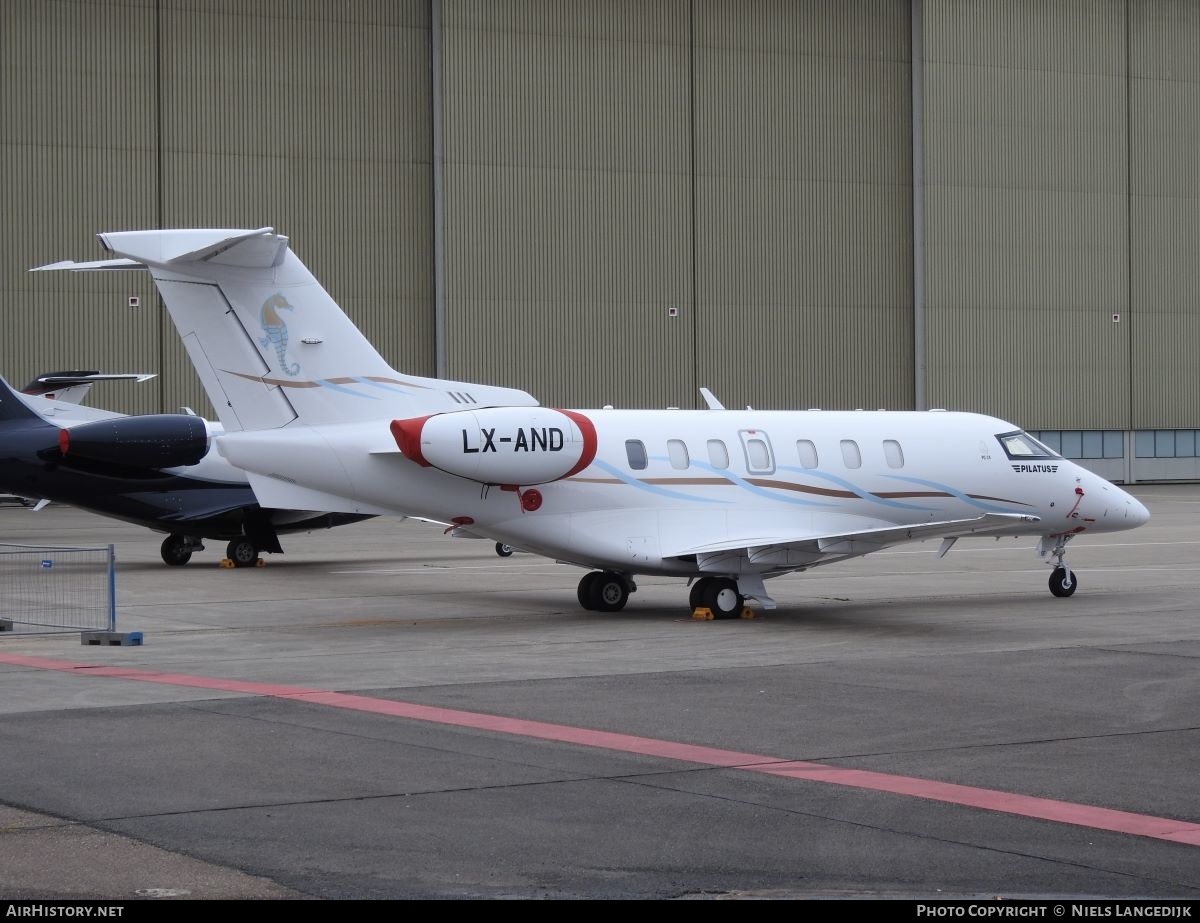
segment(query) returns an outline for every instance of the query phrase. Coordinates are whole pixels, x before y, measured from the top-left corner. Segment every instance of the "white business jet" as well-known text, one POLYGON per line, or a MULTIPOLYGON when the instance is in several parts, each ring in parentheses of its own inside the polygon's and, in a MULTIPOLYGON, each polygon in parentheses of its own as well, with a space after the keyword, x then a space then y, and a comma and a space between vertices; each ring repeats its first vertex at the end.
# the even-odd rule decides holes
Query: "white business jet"
POLYGON ((1066 544, 1080 533, 1128 530, 1148 522, 1148 510, 1127 492, 1058 455, 1012 423, 981 414, 939 411, 770 411, 726 409, 706 390, 707 410, 573 410, 545 407, 521 390, 406 375, 390 367, 302 264, 282 235, 263 230, 148 230, 99 234, 102 245, 119 258, 87 263, 58 263, 43 269, 148 269, 226 430, 215 442, 226 459, 247 472, 262 506, 413 516, 454 524, 455 534, 488 539, 588 569, 577 588, 584 609, 615 612, 625 606, 637 575, 673 575, 690 581, 689 606, 717 618, 737 617, 748 600, 772 609, 766 579, 916 541, 939 539, 943 556, 960 537, 1030 536, 1053 568, 1049 583, 1054 596, 1071 596, 1079 584, 1065 559, 1066 544))

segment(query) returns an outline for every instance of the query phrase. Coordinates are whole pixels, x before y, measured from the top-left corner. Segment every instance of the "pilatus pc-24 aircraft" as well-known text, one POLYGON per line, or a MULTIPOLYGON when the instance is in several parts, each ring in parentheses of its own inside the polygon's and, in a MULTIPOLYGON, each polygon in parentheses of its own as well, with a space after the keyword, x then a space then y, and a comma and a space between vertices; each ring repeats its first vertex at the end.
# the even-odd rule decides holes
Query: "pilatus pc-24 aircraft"
POLYGON ((911 542, 938 538, 944 555, 958 539, 970 536, 1029 536, 1053 567, 1049 583, 1054 596, 1071 596, 1078 584, 1064 557, 1068 542, 1081 533, 1132 529, 1148 521, 1148 510, 1127 492, 1056 454, 1014 424, 988 416, 961 412, 767 411, 725 409, 707 393, 709 410, 574 410, 545 407, 521 390, 406 375, 390 367, 308 271, 282 235, 263 230, 147 230, 99 234, 99 241, 116 259, 42 267, 46 269, 148 269, 226 429, 215 441, 223 457, 247 472, 261 503, 270 507, 336 510, 348 515, 405 514, 454 524, 457 535, 484 537, 587 569, 578 586, 578 600, 586 610, 621 610, 641 574, 679 576, 691 583, 689 605, 717 618, 739 616, 747 599, 772 609, 767 579, 911 542))
POLYGON ((94 381, 128 378, 143 380, 154 376, 106 375, 95 372, 59 372, 37 378, 18 394, 0 377, 0 489, 14 496, 38 500, 38 510, 52 500, 168 534, 161 544, 161 558, 169 565, 185 565, 207 538, 227 542, 225 560, 239 568, 257 563, 260 551, 281 552, 280 534, 328 527, 367 518, 339 513, 263 509, 244 475, 209 446, 221 427, 191 413, 127 415, 77 404, 94 381))

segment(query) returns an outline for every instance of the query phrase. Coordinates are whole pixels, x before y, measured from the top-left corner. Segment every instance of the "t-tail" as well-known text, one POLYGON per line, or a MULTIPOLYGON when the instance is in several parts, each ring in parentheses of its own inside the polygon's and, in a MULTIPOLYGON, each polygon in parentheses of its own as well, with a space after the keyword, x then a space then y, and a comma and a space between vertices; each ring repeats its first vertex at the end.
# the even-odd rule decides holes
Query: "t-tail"
POLYGON ((404 417, 496 405, 537 406, 537 400, 522 390, 407 375, 394 370, 355 326, 289 247, 288 238, 266 228, 254 230, 203 229, 108 232, 97 235, 105 248, 120 258, 85 263, 65 262, 42 266, 40 270, 149 270, 223 426, 227 431, 277 428, 292 424, 348 423, 384 417, 404 417))

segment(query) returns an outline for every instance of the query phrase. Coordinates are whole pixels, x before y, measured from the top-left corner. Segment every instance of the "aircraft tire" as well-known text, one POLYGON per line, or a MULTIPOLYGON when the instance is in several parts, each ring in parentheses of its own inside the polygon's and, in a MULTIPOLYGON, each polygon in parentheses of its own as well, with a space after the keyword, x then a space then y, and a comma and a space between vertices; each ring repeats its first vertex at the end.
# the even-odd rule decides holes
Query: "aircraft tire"
POLYGON ((249 540, 245 538, 239 538, 230 541, 227 547, 227 558, 233 562, 235 567, 250 567, 256 564, 258 557, 258 548, 249 540))
POLYGON ((1050 592, 1056 597, 1064 598, 1073 595, 1077 588, 1078 582, 1076 575, 1065 567, 1059 566, 1054 569, 1049 579, 1050 592))
POLYGON ((593 571, 584 575, 579 582, 577 590, 577 598, 580 605, 583 609, 590 611, 595 610, 592 601, 592 594, 591 590, 594 580, 602 575, 597 571, 593 571))
POLYGON ((180 566, 185 565, 189 562, 192 555, 192 548, 184 536, 176 534, 170 534, 162 543, 160 549, 161 559, 169 566, 180 566))
POLYGON ((692 585, 689 592, 689 610, 693 612, 698 608, 705 605, 704 600, 708 585, 712 578, 702 577, 695 581, 692 585))
POLYGON ((514 550, 511 546, 503 543, 497 542, 495 548, 497 556, 507 557, 512 555, 514 550))
POLYGON ((596 572, 589 586, 591 609, 595 611, 606 612, 614 612, 623 609, 629 597, 629 587, 624 577, 619 574, 608 572, 596 572))
POLYGON ((738 591, 736 582, 728 578, 710 578, 711 580, 703 595, 703 604, 712 612, 714 619, 727 619, 738 618, 744 605, 744 599, 738 591))

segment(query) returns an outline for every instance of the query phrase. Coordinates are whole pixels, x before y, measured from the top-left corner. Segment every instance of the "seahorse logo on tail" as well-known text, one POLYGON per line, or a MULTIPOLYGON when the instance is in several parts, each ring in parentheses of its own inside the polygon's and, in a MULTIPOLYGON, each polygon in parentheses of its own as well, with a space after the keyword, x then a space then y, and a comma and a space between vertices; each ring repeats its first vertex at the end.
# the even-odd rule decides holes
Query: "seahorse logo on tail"
POLYGON ((299 373, 301 366, 297 363, 289 364, 286 357, 288 342, 288 331, 286 322, 277 313, 281 310, 294 310, 294 308, 281 293, 276 293, 268 298, 262 305, 261 314, 261 326, 266 336, 259 338, 261 345, 265 348, 273 344, 282 371, 292 377, 299 373))

